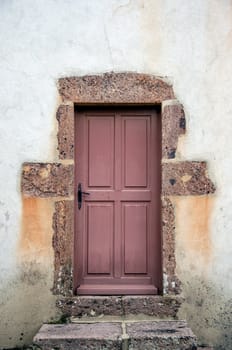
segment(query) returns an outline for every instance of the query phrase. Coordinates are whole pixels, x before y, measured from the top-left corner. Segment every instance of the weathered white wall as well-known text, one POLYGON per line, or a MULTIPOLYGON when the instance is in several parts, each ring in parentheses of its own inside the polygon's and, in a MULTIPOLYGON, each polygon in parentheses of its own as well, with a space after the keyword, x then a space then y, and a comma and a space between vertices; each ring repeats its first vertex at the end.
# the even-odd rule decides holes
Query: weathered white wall
POLYGON ((28 342, 41 323, 55 316, 54 298, 50 291, 52 284, 53 260, 51 242, 52 232, 47 230, 47 245, 44 251, 27 254, 20 250, 21 216, 20 176, 21 164, 25 161, 53 161, 57 159, 56 146, 56 125, 55 114, 58 103, 57 79, 62 76, 90 74, 111 71, 132 71, 150 73, 167 78, 173 84, 175 93, 184 106, 187 120, 187 135, 182 138, 179 145, 179 158, 194 160, 205 160, 209 162, 210 175, 218 188, 213 203, 203 203, 209 213, 206 224, 195 227, 190 206, 196 209, 199 204, 173 199, 177 209, 177 238, 178 272, 182 282, 186 300, 180 312, 180 317, 187 318, 194 331, 205 342, 221 345, 224 350, 232 346, 231 332, 232 266, 231 262, 232 250, 231 230, 232 226, 232 187, 231 183, 232 165, 232 97, 232 4, 231 0, 78 0, 0 0, 0 74, 2 82, 0 86, 0 177, 0 346, 10 347, 28 342), (195 230, 198 238, 207 236, 207 249, 201 241, 199 250, 192 248, 190 229, 195 230), (188 215, 193 222, 188 228, 188 215))

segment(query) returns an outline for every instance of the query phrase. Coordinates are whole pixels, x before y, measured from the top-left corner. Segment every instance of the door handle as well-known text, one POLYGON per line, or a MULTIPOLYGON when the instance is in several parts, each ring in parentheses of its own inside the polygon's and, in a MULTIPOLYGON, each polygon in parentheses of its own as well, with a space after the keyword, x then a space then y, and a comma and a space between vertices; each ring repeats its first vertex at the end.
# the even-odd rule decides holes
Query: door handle
POLYGON ((78 198, 78 208, 80 211, 82 204, 82 196, 85 195, 90 195, 90 193, 82 191, 81 183, 79 183, 78 186, 77 196, 78 198))

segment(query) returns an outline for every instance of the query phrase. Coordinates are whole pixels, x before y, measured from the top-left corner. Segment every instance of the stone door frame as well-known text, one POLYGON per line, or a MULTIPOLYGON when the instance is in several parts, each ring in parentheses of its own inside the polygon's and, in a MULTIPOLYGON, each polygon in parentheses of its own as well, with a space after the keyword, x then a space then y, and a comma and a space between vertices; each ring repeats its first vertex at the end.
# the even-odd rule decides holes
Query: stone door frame
POLYGON ((215 191, 215 187, 207 175, 207 164, 203 161, 181 161, 176 158, 177 145, 179 136, 185 134, 186 122, 183 107, 176 99, 171 85, 164 80, 151 75, 136 73, 107 73, 100 75, 92 75, 77 77, 60 78, 58 82, 58 90, 62 101, 57 111, 58 129, 58 153, 59 161, 52 163, 24 163, 22 171, 22 194, 26 197, 32 197, 53 198, 54 202, 53 226, 54 270, 54 280, 53 293, 62 296, 73 296, 73 257, 74 235, 74 110, 79 105, 93 105, 97 106, 112 105, 135 105, 160 105, 162 122, 162 188, 161 192, 162 238, 163 294, 171 295, 181 293, 180 282, 176 274, 175 241, 175 213, 171 198, 173 196, 207 195, 215 191))

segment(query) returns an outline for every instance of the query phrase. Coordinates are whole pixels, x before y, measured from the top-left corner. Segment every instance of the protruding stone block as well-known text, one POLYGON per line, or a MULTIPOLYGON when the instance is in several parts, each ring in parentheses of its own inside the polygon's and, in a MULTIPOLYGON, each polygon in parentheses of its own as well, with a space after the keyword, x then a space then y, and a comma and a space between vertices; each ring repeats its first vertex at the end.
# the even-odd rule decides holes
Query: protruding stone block
POLYGON ((185 161, 181 162, 175 162, 177 163, 170 162, 162 164, 162 194, 165 196, 202 195, 206 195, 215 192, 215 187, 211 180, 207 177, 207 165, 205 162, 191 161, 185 161))
POLYGON ((33 197, 48 197, 69 196, 73 194, 73 190, 74 172, 73 165, 66 165, 59 163, 24 163, 22 171, 22 183, 21 181, 22 193, 25 195, 33 197))

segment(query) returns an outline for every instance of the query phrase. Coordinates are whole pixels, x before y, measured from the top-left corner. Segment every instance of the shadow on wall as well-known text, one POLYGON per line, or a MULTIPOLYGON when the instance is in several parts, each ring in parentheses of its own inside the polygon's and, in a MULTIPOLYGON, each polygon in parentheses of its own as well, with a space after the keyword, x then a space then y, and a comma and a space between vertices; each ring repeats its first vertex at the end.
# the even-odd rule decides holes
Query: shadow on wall
POLYGON ((54 254, 52 246, 52 238, 53 234, 52 225, 52 218, 54 210, 54 204, 51 199, 43 198, 35 198, 22 196, 22 212, 21 235, 20 235, 17 249, 17 269, 14 275, 10 281, 0 288, 0 307, 1 311, 0 330, 0 348, 11 348, 17 346, 21 347, 32 342, 32 338, 43 322, 48 321, 59 313, 55 305, 56 297, 50 292, 53 285, 54 265, 54 254))
POLYGON ((223 289, 219 291, 218 287, 204 278, 204 280, 198 276, 194 277, 189 274, 185 276, 185 281, 182 286, 185 297, 185 301, 180 309, 178 317, 187 319, 193 331, 197 336, 202 345, 211 343, 214 347, 214 349, 223 350, 227 350, 232 349, 232 325, 231 321, 232 299, 230 298, 226 299, 223 289))
POLYGON ((33 337, 40 327, 42 323, 55 318, 58 313, 55 307, 55 298, 49 290, 51 288, 53 277, 53 273, 50 273, 45 264, 39 263, 35 261, 20 262, 18 266, 18 270, 13 280, 9 281, 0 292, 0 306, 1 310, 0 331, 0 349, 18 347, 22 347, 31 344, 33 337))

